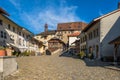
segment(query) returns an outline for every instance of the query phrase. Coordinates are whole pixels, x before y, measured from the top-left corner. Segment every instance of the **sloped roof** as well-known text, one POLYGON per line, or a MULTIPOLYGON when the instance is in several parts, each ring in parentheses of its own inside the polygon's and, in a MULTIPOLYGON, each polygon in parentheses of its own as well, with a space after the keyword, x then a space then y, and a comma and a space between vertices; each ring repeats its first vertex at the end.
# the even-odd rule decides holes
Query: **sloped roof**
POLYGON ((35 39, 37 38, 32 37, 32 40, 36 41, 35 42, 43 44, 43 42, 39 40, 35 39))
POLYGON ((74 37, 75 36, 76 37, 80 35, 80 32, 74 32, 73 34, 69 34, 68 37, 74 37))
POLYGON ((101 20, 101 19, 113 14, 120 11, 120 9, 116 9, 118 10, 115 10, 109 13, 99 17, 94 19, 84 28, 82 32, 85 32, 93 26, 91 25, 93 25, 97 22, 101 20))
POLYGON ((5 9, 0 8, 0 13, 4 14, 8 16, 10 15, 4 10, 5 9))
POLYGON ((51 38, 48 42, 51 42, 53 40, 57 40, 62 43, 65 44, 63 41, 56 37, 51 38))
POLYGON ((110 44, 120 44, 120 36, 118 37, 113 40, 108 43, 110 44))
MULTIPOLYGON (((23 29, 29 32, 33 35, 34 35, 30 30, 26 29, 26 28, 19 25, 9 18, 8 16, 2 15, 3 17, 10 21, 14 24, 23 29)), ((8 15, 10 14, 5 14, 8 15)), ((2 9, 2 8, 1 7, 1 9, 2 9)))
POLYGON ((80 40, 80 39, 76 40, 71 44, 73 44, 81 41, 80 40))
POLYGON ((83 30, 87 25, 87 23, 83 22, 70 22, 66 23, 58 23, 57 28, 58 31, 63 31, 68 30, 66 31, 71 30, 83 30))
POLYGON ((56 32, 56 30, 49 30, 45 32, 42 32, 36 35, 49 35, 57 33, 56 32))

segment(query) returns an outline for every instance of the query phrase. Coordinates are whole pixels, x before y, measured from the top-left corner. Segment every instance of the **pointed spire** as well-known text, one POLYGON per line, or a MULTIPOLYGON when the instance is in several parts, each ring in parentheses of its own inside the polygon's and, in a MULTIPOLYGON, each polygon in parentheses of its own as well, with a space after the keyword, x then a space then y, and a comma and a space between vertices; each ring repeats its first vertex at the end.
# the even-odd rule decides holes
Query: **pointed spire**
POLYGON ((48 24, 46 23, 44 27, 45 30, 43 31, 46 32, 48 31, 48 24))

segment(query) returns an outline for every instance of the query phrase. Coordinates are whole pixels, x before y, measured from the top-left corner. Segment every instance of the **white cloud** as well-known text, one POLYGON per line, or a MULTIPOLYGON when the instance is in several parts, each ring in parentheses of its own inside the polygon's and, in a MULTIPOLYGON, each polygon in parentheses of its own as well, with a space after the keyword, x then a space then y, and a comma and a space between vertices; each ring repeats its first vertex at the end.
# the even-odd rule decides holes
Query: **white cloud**
POLYGON ((67 22, 81 21, 80 20, 80 18, 76 16, 75 12, 77 8, 76 6, 69 6, 71 7, 64 6, 66 7, 60 6, 62 7, 58 7, 56 10, 54 7, 50 7, 47 9, 42 10, 42 11, 39 12, 38 11, 36 15, 32 14, 28 14, 24 15, 25 17, 28 21, 27 23, 31 26, 38 32, 39 32, 39 31, 44 29, 44 25, 46 22, 49 26, 49 29, 56 29, 58 23, 67 22))
MULTIPOLYGON (((66 3, 65 1, 61 1, 60 3, 61 4, 56 7, 51 5, 47 5, 47 7, 46 7, 40 11, 38 10, 32 10, 34 11, 38 11, 36 12, 32 12, 32 11, 29 13, 28 13, 24 11, 21 11, 24 13, 20 13, 21 18, 24 22, 25 23, 29 26, 30 29, 34 29, 34 33, 38 33, 44 30, 44 24, 47 23, 49 27, 49 29, 56 29, 58 23, 68 22, 81 21, 81 19, 77 16, 76 15, 77 6, 63 6, 67 4, 66 3)), ((20 8, 20 4, 19 4, 14 0, 10 0, 10 1, 13 5, 17 7, 20 8)), ((35 7, 34 9, 36 9, 35 7)), ((17 9, 19 10, 21 9, 17 9)))
POLYGON ((20 6, 20 2, 17 1, 19 0, 9 0, 10 3, 14 5, 16 9, 20 10, 21 9, 20 6))

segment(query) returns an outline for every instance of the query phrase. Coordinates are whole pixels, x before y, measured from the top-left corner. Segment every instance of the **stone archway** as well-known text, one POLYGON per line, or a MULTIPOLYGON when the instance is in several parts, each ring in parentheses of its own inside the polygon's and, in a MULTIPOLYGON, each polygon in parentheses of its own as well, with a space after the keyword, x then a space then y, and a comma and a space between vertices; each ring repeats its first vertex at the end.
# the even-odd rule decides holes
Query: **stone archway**
POLYGON ((99 47, 100 46, 96 45, 96 58, 100 57, 99 56, 99 47))
POLYGON ((92 53, 92 49, 93 50, 91 46, 89 48, 89 53, 92 53))

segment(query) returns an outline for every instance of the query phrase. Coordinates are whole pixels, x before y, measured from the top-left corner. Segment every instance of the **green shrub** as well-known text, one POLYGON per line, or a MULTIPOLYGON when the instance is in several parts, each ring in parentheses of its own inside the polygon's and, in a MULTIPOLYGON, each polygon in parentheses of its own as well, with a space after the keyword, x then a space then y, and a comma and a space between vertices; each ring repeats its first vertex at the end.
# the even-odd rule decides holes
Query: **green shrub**
POLYGON ((0 45, 0 50, 5 50, 5 47, 1 46, 0 45))
POLYGON ((15 51, 11 53, 13 54, 11 55, 17 56, 18 54, 19 53, 15 51))
POLYGON ((25 51, 21 53, 21 56, 29 56, 30 55, 29 51, 25 51))
POLYGON ((86 55, 84 51, 81 51, 79 55, 82 60, 86 55))

